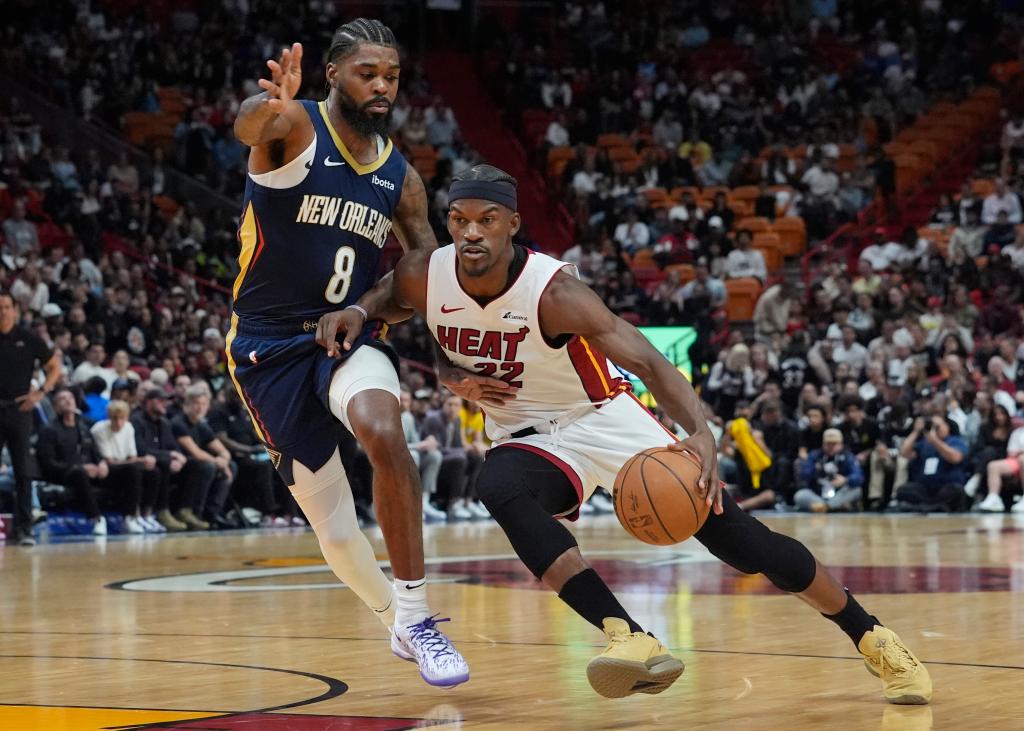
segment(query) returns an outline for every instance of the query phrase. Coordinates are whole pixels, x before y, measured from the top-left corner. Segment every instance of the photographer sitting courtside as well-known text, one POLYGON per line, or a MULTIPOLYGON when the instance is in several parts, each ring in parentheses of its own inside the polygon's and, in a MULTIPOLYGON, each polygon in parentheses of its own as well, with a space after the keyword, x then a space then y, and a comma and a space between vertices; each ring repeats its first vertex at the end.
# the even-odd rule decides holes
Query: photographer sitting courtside
POLYGON ((964 498, 964 485, 967 477, 964 462, 967 452, 966 444, 959 434, 959 429, 953 421, 941 416, 933 416, 928 419, 918 417, 915 421, 913 430, 903 443, 900 450, 902 456, 910 461, 909 470, 910 481, 897 488, 895 498, 898 507, 924 511, 935 510, 956 511, 962 509, 964 498))
POLYGON ((823 433, 823 445, 821 449, 811 451, 803 465, 801 477, 802 487, 795 493, 794 500, 799 509, 820 513, 825 511, 857 510, 862 496, 863 473, 856 457, 845 448, 842 431, 830 427, 823 433))

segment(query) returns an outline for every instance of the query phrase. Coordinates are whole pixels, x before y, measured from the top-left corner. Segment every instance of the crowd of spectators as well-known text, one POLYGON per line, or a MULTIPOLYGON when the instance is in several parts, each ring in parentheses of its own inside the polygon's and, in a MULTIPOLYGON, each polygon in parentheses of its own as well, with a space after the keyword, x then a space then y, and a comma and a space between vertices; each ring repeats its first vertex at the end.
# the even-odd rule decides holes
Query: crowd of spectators
MULTIPOLYGON (((1024 238, 1018 235, 1024 120, 1011 114, 1002 137, 1002 181, 984 198, 968 182, 961 196, 941 201, 932 222, 953 229, 944 251, 910 227, 896 241, 882 228, 860 258, 855 276, 835 264, 806 290, 771 277, 724 193, 705 206, 685 194, 668 206, 649 207, 645 189, 744 184, 762 188, 751 212, 771 219, 783 204, 818 236, 892 188, 892 168, 878 146, 925 107, 931 94, 959 94, 1007 43, 1001 35, 981 50, 971 40, 994 25, 991 5, 968 14, 963 4, 813 3, 814 13, 743 15, 728 1, 706 16, 651 2, 629 17, 605 3, 566 3, 557 29, 565 42, 557 48, 530 45, 514 33, 500 39, 508 61, 495 77, 511 112, 536 105, 553 112, 544 147, 580 146, 560 178, 580 230, 577 244, 564 254, 616 313, 643 324, 693 324, 701 335, 691 355, 710 419, 721 432, 724 473, 749 509, 788 505, 815 511, 891 506, 965 508, 965 483, 986 510, 1007 507, 1024 432, 1012 439, 1024 388, 1021 305, 1024 238), (752 277, 765 283, 750 329, 733 327, 722 315, 727 278, 752 277), (675 270, 648 287, 636 283, 629 258, 649 248, 660 267, 691 261, 695 278, 683 283, 675 270), (606 131, 629 135, 644 162, 628 174, 592 143, 606 131), (692 62, 701 48, 727 47, 736 64, 712 71, 692 62), (836 159, 851 146, 855 154, 839 172, 836 159), (855 50, 831 56, 821 48, 855 50), (806 144, 802 157, 786 152, 806 144)), ((268 462, 230 385, 223 349, 236 266, 234 215, 175 197, 167 172, 175 167, 237 200, 244 180, 244 150, 229 134, 234 113, 283 39, 308 38, 305 97, 319 97, 322 46, 340 20, 333 4, 228 3, 175 14, 164 23, 55 1, 45 6, 61 23, 15 29, 7 52, 51 94, 83 117, 116 128, 129 112, 155 111, 161 87, 174 82, 187 102, 172 142, 151 149, 148 164, 48 144, 43 128, 11 97, 2 116, 0 288, 9 291, 36 333, 63 353, 67 389, 38 410, 38 477, 67 484, 75 505, 103 530, 94 488, 114 500, 128 532, 247 524, 257 511, 271 526, 301 522, 298 510, 268 462), (85 434, 73 454, 61 453, 62 433, 85 434)), ((480 410, 447 397, 429 373, 429 336, 417 320, 393 329, 393 341, 403 357, 403 426, 425 484, 424 514, 430 520, 484 518, 472 485, 486 444, 480 410)), ((427 177, 432 222, 443 240, 450 172, 478 161, 444 100, 436 98, 415 60, 405 66, 391 134, 404 150, 433 146, 436 160, 427 177)), ((362 519, 372 521, 369 466, 352 443, 345 448, 362 519)))

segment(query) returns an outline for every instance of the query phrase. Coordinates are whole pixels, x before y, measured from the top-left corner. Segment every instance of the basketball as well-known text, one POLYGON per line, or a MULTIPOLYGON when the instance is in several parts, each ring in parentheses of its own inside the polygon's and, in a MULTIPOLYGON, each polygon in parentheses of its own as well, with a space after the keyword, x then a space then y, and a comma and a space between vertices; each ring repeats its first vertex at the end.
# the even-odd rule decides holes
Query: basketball
POLYGON ((691 453, 659 447, 646 450, 635 455, 626 462, 618 472, 614 485, 614 505, 616 514, 624 529, 639 540, 652 545, 672 545, 686 540, 700 529, 708 515, 709 508, 697 488, 701 467, 698 458, 691 453))

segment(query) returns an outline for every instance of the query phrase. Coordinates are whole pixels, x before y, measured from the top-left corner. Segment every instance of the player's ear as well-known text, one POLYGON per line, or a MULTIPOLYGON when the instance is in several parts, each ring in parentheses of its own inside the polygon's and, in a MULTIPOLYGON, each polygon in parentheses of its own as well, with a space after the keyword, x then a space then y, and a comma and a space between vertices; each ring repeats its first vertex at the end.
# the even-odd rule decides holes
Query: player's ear
POLYGON ((326 66, 326 78, 329 87, 336 88, 337 84, 335 82, 339 69, 337 64, 333 62, 329 62, 326 66))
POLYGON ((521 224, 521 215, 517 212, 513 212, 510 219, 510 235, 515 236, 519 232, 521 224))

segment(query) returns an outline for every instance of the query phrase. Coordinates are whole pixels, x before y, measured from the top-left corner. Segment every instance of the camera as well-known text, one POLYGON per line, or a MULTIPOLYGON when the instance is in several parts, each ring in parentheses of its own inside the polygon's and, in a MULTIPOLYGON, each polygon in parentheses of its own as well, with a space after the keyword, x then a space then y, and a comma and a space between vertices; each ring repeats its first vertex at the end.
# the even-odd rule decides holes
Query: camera
POLYGON ((933 425, 931 419, 925 420, 922 431, 923 433, 927 433, 931 431, 933 425))

